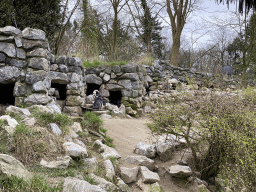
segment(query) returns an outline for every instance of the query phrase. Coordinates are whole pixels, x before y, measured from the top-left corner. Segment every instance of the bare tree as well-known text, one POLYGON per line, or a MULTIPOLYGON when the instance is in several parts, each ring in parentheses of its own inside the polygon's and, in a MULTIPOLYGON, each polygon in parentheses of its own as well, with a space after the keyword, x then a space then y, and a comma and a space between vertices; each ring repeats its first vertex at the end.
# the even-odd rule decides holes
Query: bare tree
POLYGON ((179 57, 179 52, 181 41, 180 43, 181 34, 187 19, 193 8, 196 2, 196 0, 166 0, 167 12, 170 19, 171 26, 172 32, 172 38, 173 42, 172 47, 170 58, 170 61, 172 65, 176 66, 178 65, 179 57))

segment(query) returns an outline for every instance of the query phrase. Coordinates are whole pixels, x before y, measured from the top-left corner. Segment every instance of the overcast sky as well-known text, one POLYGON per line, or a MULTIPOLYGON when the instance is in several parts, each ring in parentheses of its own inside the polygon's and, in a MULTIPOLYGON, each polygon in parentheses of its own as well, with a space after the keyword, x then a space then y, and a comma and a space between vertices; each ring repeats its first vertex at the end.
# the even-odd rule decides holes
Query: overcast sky
MULTIPOLYGON (((213 36, 213 32, 218 29, 218 25, 221 25, 225 21, 229 21, 231 16, 232 16, 232 12, 237 12, 237 5, 234 3, 230 3, 229 8, 225 3, 217 4, 215 0, 199 0, 198 8, 191 14, 184 28, 182 38, 184 40, 187 42, 194 43, 193 46, 197 47, 204 46, 204 44, 211 43, 213 36)), ((165 9, 163 9, 163 13, 161 14, 165 21, 161 22, 165 27, 163 34, 168 38, 171 45, 171 32, 169 24, 165 22, 169 22, 169 19, 165 9)), ((108 8, 105 6, 101 6, 101 0, 90 0, 92 4, 98 4, 101 10, 108 8)), ((70 0, 70 9, 72 9, 76 0, 70 0)), ((78 13, 74 15, 73 19, 74 18, 79 16, 79 10, 78 13)), ((124 13, 121 19, 126 19, 124 13)), ((164 1, 160 0, 158 1, 164 1)))

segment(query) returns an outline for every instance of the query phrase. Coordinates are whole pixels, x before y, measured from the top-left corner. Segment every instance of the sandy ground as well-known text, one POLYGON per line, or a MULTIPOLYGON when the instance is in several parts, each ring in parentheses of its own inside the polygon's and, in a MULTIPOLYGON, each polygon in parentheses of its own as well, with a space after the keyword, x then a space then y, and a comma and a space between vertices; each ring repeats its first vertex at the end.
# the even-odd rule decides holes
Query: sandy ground
POLYGON ((113 143, 115 146, 115 148, 122 157, 122 159, 135 154, 133 152, 136 145, 137 143, 142 142, 146 143, 151 144, 153 140, 152 141, 151 131, 147 127, 146 123, 150 121, 149 120, 145 118, 137 119, 118 119, 112 118, 114 119, 104 119, 104 128, 107 129, 107 135, 113 139, 114 139, 113 143))
MULTIPOLYGON (((107 129, 107 135, 115 140, 113 142, 117 151, 122 157, 120 160, 121 164, 123 159, 129 156, 134 156, 134 149, 137 143, 142 142, 149 144, 153 143, 154 139, 149 128, 148 128, 146 124, 151 121, 147 118, 131 119, 125 119, 114 118, 110 119, 104 119, 104 128, 107 129)), ((163 192, 191 192, 196 190, 196 186, 189 184, 186 180, 176 179, 171 177, 167 172, 169 167, 174 164, 177 164, 177 159, 179 159, 181 155, 181 151, 173 153, 173 158, 169 161, 163 162, 157 157, 155 161, 158 167, 158 173, 160 177, 160 181, 159 183, 163 192)), ((130 187, 133 192, 141 192, 141 190, 135 186, 137 184, 131 184, 130 187)), ((191 152, 185 151, 189 154, 191 152)))

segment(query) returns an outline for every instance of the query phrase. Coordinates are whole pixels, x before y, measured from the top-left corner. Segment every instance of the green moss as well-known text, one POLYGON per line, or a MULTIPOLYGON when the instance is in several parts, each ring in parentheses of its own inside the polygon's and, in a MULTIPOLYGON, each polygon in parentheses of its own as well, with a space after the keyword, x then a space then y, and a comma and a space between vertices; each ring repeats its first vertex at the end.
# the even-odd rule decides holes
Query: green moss
POLYGON ((121 66, 127 64, 127 62, 125 61, 118 61, 108 62, 104 62, 97 60, 92 61, 94 62, 91 62, 87 61, 89 62, 84 62, 83 65, 85 68, 93 68, 104 65, 112 66, 117 65, 121 66))

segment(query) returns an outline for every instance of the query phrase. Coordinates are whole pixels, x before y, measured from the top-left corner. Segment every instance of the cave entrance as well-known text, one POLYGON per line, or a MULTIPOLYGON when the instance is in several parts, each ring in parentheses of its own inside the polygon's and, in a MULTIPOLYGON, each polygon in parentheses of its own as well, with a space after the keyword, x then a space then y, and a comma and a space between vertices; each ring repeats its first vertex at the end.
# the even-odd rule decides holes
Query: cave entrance
POLYGON ((55 90, 53 96, 55 96, 57 100, 56 101, 57 104, 61 107, 61 111, 62 111, 65 105, 66 99, 66 86, 68 85, 64 84, 52 83, 51 86, 51 88, 55 88, 55 90))
POLYGON ((55 91, 54 96, 55 96, 57 100, 66 100, 66 84, 62 84, 52 83, 51 86, 51 88, 55 88, 55 91))
POLYGON ((87 85, 87 89, 86 94, 88 96, 94 93, 92 92, 95 90, 99 90, 100 89, 100 85, 94 84, 90 83, 92 84, 88 83, 87 85))
POLYGON ((13 94, 13 92, 15 84, 14 83, 12 84, 0 84, 0 90, 4 91, 2 92, 4 93, 0 94, 0 115, 4 115, 5 113, 6 108, 10 105, 15 105, 15 98, 13 94))
POLYGON ((110 103, 118 106, 119 108, 121 105, 122 96, 121 91, 110 91, 110 96, 109 97, 110 103))

